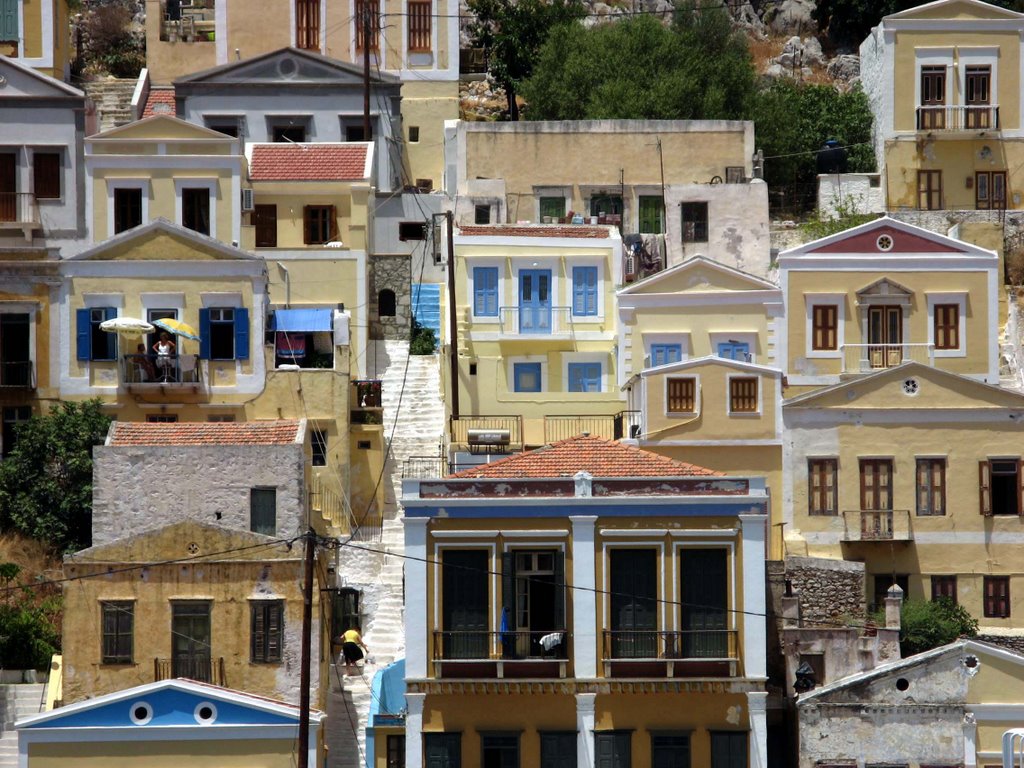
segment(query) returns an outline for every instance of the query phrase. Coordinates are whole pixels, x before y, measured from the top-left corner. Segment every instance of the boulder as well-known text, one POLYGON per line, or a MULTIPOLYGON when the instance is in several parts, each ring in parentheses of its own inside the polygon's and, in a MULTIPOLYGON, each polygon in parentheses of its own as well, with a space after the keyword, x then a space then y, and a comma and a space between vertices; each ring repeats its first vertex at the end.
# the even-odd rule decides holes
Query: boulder
POLYGON ((829 77, 838 82, 849 85, 859 80, 860 72, 860 61, 859 56, 850 54, 842 54, 830 60, 827 65, 827 73, 829 77))
POLYGON ((764 14, 764 19, 772 33, 781 35, 785 34, 796 35, 813 34, 817 32, 817 23, 813 16, 816 5, 813 0, 784 0, 764 14))

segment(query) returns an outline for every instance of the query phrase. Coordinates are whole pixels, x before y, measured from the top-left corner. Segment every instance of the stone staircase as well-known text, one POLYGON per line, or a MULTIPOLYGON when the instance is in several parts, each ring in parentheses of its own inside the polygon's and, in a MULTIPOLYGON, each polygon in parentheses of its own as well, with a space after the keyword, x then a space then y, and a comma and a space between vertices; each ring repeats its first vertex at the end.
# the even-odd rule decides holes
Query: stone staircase
POLYGON ((88 97, 94 103, 97 114, 99 131, 105 131, 132 121, 131 102, 137 80, 131 79, 106 78, 85 83, 83 87, 88 97))
POLYGON ((379 345, 371 353, 378 362, 383 361, 382 386, 385 438, 390 440, 391 451, 386 464, 384 519, 380 544, 366 544, 375 553, 346 546, 341 550, 340 571, 344 585, 360 589, 364 640, 370 651, 359 676, 343 677, 343 665, 332 672, 328 709, 327 743, 329 748, 328 768, 362 768, 365 764, 365 730, 371 702, 370 684, 376 671, 404 656, 403 604, 404 540, 400 504, 402 474, 407 459, 414 457, 440 457, 440 445, 444 428, 444 406, 441 396, 438 356, 408 356, 408 341, 374 341, 370 345, 379 345))
POLYGON ((1021 309, 1015 289, 1010 288, 1008 292, 1007 306, 1008 314, 1007 323, 1003 328, 998 340, 1000 358, 999 362, 1000 386, 1018 391, 1024 389, 1024 353, 1022 345, 1021 309))
POLYGON ((17 734, 13 727, 14 723, 31 715, 38 714, 41 710, 45 688, 45 684, 0 684, 0 768, 17 768, 19 764, 17 734))

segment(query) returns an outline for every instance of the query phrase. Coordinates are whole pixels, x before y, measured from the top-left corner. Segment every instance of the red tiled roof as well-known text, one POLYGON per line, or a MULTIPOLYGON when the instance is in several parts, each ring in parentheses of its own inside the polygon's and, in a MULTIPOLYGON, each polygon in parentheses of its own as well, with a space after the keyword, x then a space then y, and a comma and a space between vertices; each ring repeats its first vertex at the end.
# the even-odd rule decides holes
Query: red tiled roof
POLYGON ((362 143, 340 144, 281 144, 261 144, 253 147, 250 165, 250 180, 255 181, 334 181, 357 180, 364 179, 368 145, 362 143))
POLYGON ((175 93, 174 89, 168 88, 151 88, 148 94, 146 103, 141 118, 147 118, 159 114, 172 116, 176 116, 175 93))
POLYGON ((229 422, 189 422, 173 423, 117 422, 108 444, 118 446, 160 446, 167 445, 190 446, 219 445, 286 445, 294 443, 298 434, 299 422, 294 420, 274 420, 233 423, 229 422))
POLYGON ((722 473, 684 462, 676 461, 659 455, 621 444, 616 441, 581 435, 527 452, 452 474, 448 478, 487 478, 496 479, 573 477, 577 472, 585 471, 598 478, 712 476, 721 476, 722 473))
POLYGON ((564 225, 491 225, 489 226, 464 226, 459 229, 460 234, 464 236, 527 237, 544 237, 604 239, 610 237, 609 230, 613 227, 609 226, 564 225))

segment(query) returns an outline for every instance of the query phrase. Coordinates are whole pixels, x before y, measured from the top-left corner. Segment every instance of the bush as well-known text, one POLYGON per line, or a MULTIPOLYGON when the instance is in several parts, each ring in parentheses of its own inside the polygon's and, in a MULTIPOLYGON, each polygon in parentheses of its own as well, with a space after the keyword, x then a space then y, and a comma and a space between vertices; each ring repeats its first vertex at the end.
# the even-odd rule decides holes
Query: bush
POLYGON ((814 240, 832 235, 874 220, 878 218, 878 214, 858 212, 859 198, 848 197, 840 202, 834 201, 833 205, 836 215, 828 218, 823 217, 820 211, 815 211, 810 219, 800 227, 810 240, 814 240))
POLYGON ((427 355, 434 354, 437 348, 437 341, 433 329, 423 326, 413 318, 412 329, 410 339, 410 355, 427 355))
POLYGON ((133 30, 133 13, 126 5, 112 3, 93 7, 86 14, 82 22, 84 62, 78 64, 92 73, 106 73, 116 77, 135 78, 145 65, 145 41, 141 31, 133 30))
MULTIPOLYGON (((932 601, 916 600, 906 600, 902 605, 900 640, 901 655, 905 657, 917 654, 955 641, 963 637, 973 637, 977 635, 978 623, 965 609, 948 598, 943 597, 932 601)), ((879 626, 884 626, 884 611, 873 617, 879 626)))
POLYGON ((0 605, 0 658, 5 669, 25 669, 46 670, 49 666, 52 655, 60 651, 59 615, 61 602, 59 597, 49 598, 37 606, 32 604, 31 590, 25 590, 28 594, 16 605, 0 605))

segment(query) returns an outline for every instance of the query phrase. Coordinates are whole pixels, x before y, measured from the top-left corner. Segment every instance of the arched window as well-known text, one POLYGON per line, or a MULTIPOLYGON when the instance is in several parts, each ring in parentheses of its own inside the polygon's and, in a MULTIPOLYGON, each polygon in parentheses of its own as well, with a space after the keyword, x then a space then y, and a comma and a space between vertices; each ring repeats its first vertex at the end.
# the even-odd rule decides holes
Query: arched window
POLYGON ((382 289, 378 295, 378 317, 394 317, 396 314, 396 297, 395 292, 389 289, 382 289))

